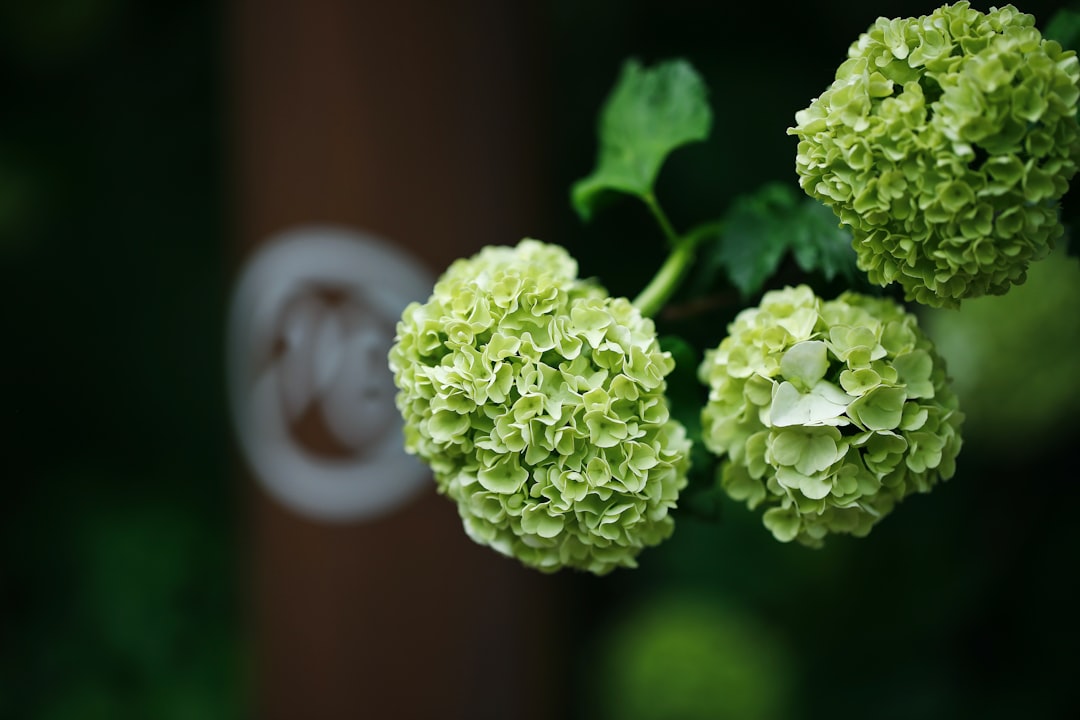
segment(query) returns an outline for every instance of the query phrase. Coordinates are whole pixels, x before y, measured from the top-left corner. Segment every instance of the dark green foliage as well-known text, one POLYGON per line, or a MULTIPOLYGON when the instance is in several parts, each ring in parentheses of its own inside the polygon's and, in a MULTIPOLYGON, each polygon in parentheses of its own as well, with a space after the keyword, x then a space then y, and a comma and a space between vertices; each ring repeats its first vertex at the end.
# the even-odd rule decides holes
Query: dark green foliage
POLYGON ((738 290, 743 301, 758 294, 777 274, 785 260, 791 258, 802 273, 830 282, 840 277, 849 287, 861 282, 861 273, 856 266, 850 233, 840 225, 831 211, 788 184, 773 182, 764 185, 755 192, 735 198, 720 223, 716 224, 699 251, 700 265, 695 282, 699 289, 714 284, 720 276, 738 290))

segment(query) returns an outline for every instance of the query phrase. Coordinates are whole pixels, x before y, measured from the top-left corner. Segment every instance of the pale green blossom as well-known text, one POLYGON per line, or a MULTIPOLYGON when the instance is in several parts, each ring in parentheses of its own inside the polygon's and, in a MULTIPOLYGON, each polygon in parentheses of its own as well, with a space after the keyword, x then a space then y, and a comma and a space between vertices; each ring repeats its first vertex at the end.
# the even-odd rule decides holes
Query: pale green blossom
POLYGON ((1029 262, 1045 257, 1063 231, 1058 215, 1059 204, 1080 161, 1080 129, 1076 120, 1080 67, 1075 53, 1041 37, 1033 17, 1009 5, 982 13, 959 1, 918 18, 880 19, 853 43, 831 86, 796 116, 796 126, 788 131, 799 137, 796 166, 803 190, 829 205, 853 234, 859 265, 878 284, 900 283, 908 299, 934 306, 956 307, 963 298, 999 294, 1024 281, 1029 262))
POLYGON ((405 421, 405 448, 431 465, 439 491, 456 502, 467 533, 478 542, 545 572, 570 567, 602 574, 620 566, 635 567, 638 552, 667 538, 674 528, 670 512, 687 481, 689 442, 682 426, 670 417, 664 394, 673 359, 659 348, 653 323, 623 298, 611 298, 600 286, 577 279, 577 263, 562 248, 526 238, 515 247, 487 247, 474 257, 456 261, 438 281, 428 302, 411 304, 404 311, 389 358, 398 389, 397 404, 405 421))
POLYGON ((764 509, 763 521, 777 539, 819 546, 826 534, 839 532, 863 536, 907 494, 924 491, 953 475, 961 441, 959 430, 963 417, 948 384, 944 364, 912 315, 894 302, 849 292, 832 301, 821 301, 806 285, 766 293, 759 306, 742 311, 728 328, 730 334, 705 357, 698 374, 710 391, 702 416, 705 447, 726 460, 721 466, 720 483, 731 498, 764 509))

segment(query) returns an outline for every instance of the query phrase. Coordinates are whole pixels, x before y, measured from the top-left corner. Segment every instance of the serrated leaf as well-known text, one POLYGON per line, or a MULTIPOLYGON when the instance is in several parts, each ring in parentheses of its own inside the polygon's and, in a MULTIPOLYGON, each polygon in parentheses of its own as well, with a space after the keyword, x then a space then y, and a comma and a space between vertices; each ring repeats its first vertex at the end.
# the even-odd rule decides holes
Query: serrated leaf
POLYGON ((723 229, 715 243, 701 249, 702 263, 706 268, 721 267, 731 285, 737 289, 744 299, 758 293, 777 271, 790 250, 799 269, 807 273, 818 273, 828 282, 841 275, 849 284, 855 284, 861 276, 857 267, 850 232, 840 224, 833 213, 821 203, 805 196, 789 185, 781 183, 767 183, 752 194, 736 197, 723 220, 723 229))
POLYGON ((725 218, 724 230, 715 248, 716 260, 725 268, 728 280, 745 298, 755 294, 776 271, 790 244, 789 232, 797 197, 791 189, 779 183, 769 183, 751 195, 742 196, 734 200, 725 218))
POLYGON ((588 220, 608 192, 620 192, 642 197, 651 194, 662 164, 671 152, 688 143, 706 140, 712 125, 712 113, 707 101, 707 89, 702 79, 686 60, 671 60, 646 69, 637 60, 628 60, 623 66, 620 76, 601 112, 598 125, 599 147, 596 165, 592 173, 574 184, 571 192, 572 204, 582 218, 588 220))
POLYGON ((850 283, 854 283, 858 275, 857 256, 853 248, 851 232, 841 224, 832 210, 817 200, 808 197, 803 200, 800 210, 800 221, 795 224, 791 241, 793 256, 798 266, 805 272, 820 272, 828 282, 839 275, 850 283))

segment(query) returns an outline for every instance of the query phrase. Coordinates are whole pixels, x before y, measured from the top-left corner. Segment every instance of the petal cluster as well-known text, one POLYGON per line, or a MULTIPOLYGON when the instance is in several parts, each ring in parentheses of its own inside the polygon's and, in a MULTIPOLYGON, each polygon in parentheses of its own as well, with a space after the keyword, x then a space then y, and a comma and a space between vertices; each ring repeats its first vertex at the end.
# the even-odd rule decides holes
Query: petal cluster
POLYGON ((822 301, 805 285, 766 293, 759 306, 742 311, 728 328, 730 334, 705 357, 698 374, 710 393, 702 415, 704 444, 725 459, 719 480, 728 495, 753 507, 764 506, 763 521, 777 539, 818 546, 829 532, 863 536, 908 493, 925 491, 953 475, 961 441, 959 430, 963 418, 954 393, 949 389, 944 364, 912 315, 892 301, 848 292, 832 301, 822 301))
POLYGON ((667 538, 674 528, 671 512, 686 481, 690 444, 683 427, 671 418, 664 394, 667 374, 675 367, 669 353, 660 351, 652 321, 644 317, 624 298, 610 298, 602 288, 577 278, 577 264, 562 248, 526 238, 514 247, 487 247, 473 257, 456 261, 441 277, 427 303, 412 303, 403 313, 389 358, 398 390, 397 405, 405 420, 405 448, 430 464, 440 491, 456 502, 467 533, 478 542, 545 572, 570 567, 602 574, 620 566, 634 567, 638 552, 667 538))
POLYGON ((1080 65, 1074 53, 1044 39, 1034 25, 1034 18, 1009 5, 982 13, 961 1, 919 18, 880 19, 853 43, 831 86, 796 116, 796 126, 788 130, 799 138, 796 166, 803 190, 827 204, 852 231, 860 267, 878 284, 900 283, 908 299, 933 306, 956 307, 963 298, 1002 293, 1024 281, 1029 262, 1043 258, 1063 231, 1057 209, 1080 160, 1080 129, 1076 119, 1080 65))

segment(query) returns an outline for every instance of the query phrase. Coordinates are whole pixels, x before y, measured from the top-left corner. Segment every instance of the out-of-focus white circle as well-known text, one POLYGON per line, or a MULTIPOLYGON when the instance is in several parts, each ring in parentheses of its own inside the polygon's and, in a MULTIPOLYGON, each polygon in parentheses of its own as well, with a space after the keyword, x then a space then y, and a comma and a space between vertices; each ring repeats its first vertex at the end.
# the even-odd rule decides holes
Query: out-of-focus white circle
POLYGON ((387 361, 396 323, 408 302, 427 299, 434 279, 419 263, 374 236, 347 228, 305 225, 271 237, 247 263, 234 290, 227 329, 228 390, 232 415, 241 449, 256 478, 275 498, 298 513, 327 522, 372 518, 398 508, 427 483, 429 470, 403 449, 402 420, 394 405, 395 389, 387 361), (335 453, 308 448, 293 430, 293 424, 317 414, 323 433, 334 441, 335 453))

